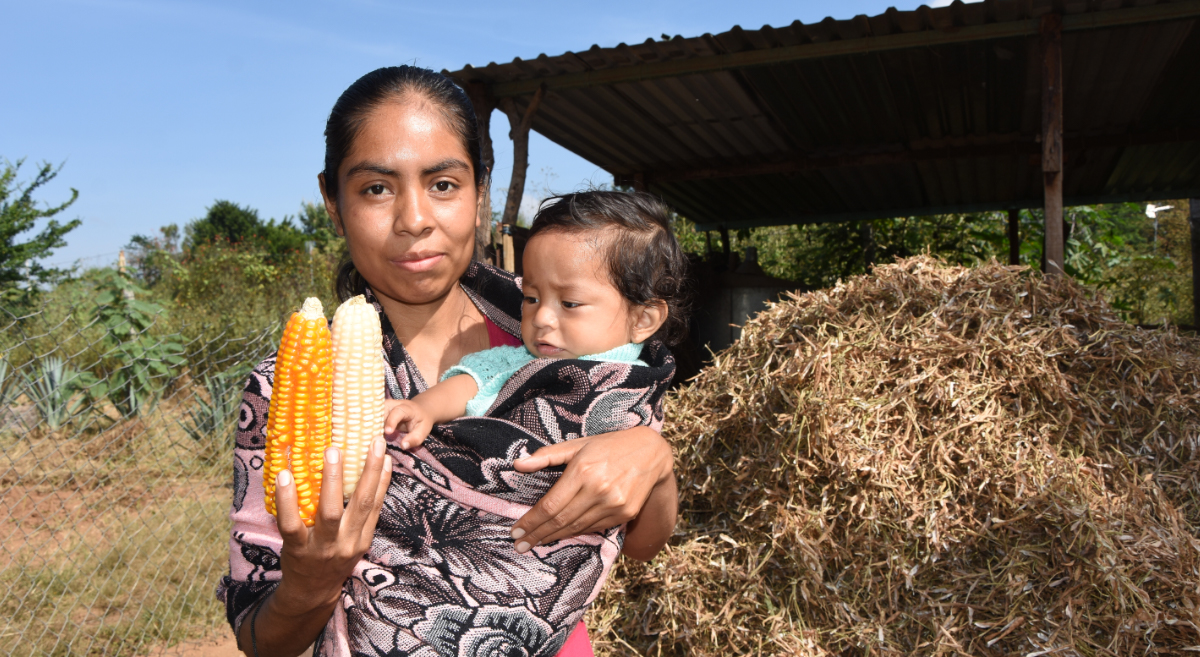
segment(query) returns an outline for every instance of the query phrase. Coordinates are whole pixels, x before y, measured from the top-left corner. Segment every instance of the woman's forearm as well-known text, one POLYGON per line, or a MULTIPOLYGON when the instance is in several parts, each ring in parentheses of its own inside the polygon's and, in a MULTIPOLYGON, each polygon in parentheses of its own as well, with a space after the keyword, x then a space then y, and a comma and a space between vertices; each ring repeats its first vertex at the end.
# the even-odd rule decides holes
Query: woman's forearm
POLYGON ((238 646, 249 657, 286 657, 294 657, 301 654, 314 643, 332 615, 340 596, 340 589, 335 593, 315 596, 293 590, 282 583, 263 599, 258 610, 251 609, 241 624, 238 634, 238 646))
POLYGON ((628 523, 625 541, 622 553, 637 560, 648 561, 655 557, 666 544, 674 530, 677 519, 678 505, 678 493, 673 471, 666 479, 655 486, 638 516, 628 523))

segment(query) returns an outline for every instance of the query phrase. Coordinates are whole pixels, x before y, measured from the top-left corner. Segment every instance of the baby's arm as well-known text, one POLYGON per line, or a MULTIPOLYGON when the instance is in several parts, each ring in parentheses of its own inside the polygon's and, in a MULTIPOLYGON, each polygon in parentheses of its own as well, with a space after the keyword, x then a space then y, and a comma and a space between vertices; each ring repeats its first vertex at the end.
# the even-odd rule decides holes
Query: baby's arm
POLYGON ((401 448, 406 450, 420 446, 428 435, 433 425, 454 420, 464 415, 467 403, 478 393, 478 386, 470 375, 462 374, 450 377, 410 400, 389 400, 385 402, 386 414, 384 431, 387 436, 400 430, 408 434, 401 440, 401 448))

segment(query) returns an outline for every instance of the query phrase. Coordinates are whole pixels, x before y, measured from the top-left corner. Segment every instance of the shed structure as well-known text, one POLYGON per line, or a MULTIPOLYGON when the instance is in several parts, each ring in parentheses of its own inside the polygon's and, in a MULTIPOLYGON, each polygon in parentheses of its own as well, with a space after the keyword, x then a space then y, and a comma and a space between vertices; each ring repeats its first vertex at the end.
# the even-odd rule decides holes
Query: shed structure
MULTIPOLYGON (((990 0, 837 20, 686 37, 674 37, 477 67, 448 73, 469 90, 484 118, 498 105, 509 114, 515 140, 526 139, 529 128, 612 173, 617 181, 656 193, 703 230, 1046 207, 1048 270, 1057 271, 1062 251, 1062 205, 1200 196, 1200 0, 990 0)), ((526 164, 518 147, 513 189, 519 205, 526 164)))

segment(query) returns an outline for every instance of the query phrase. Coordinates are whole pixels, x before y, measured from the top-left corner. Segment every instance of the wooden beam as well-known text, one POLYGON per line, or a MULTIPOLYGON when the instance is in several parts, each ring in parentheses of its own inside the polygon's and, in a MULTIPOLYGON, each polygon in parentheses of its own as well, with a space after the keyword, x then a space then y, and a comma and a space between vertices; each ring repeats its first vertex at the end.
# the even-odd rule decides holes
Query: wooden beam
POLYGON ((1193 314, 1191 324, 1200 331, 1200 198, 1190 198, 1189 203, 1190 234, 1192 266, 1193 314))
POLYGON ((483 260, 485 244, 496 241, 492 238, 491 224, 492 220, 492 209, 490 195, 491 175, 494 170, 494 151, 490 131, 490 121, 496 102, 485 85, 475 83, 466 85, 465 89, 470 97, 477 122, 477 136, 479 141, 481 165, 486 169, 483 188, 478 199, 478 210, 476 234, 476 260, 483 260))
POLYGON ((1020 209, 1011 207, 1008 211, 1008 231, 1009 253, 1009 265, 1020 265, 1020 250, 1019 225, 1020 209))
MULTIPOLYGON (((901 217, 923 217, 948 214, 975 214, 989 212, 1005 212, 1014 205, 1022 209, 1042 208, 1044 198, 1029 198, 1015 199, 1007 198, 975 203, 952 204, 933 206, 899 207, 886 207, 867 210, 853 210, 826 213, 753 216, 735 220, 721 219, 689 218, 696 222, 696 230, 715 230, 721 225, 733 230, 769 226, 800 225, 846 222, 873 219, 883 219, 901 217)), ((1189 188, 1180 188, 1141 193, 1064 197, 1064 207, 1110 203, 1161 201, 1200 196, 1200 185, 1189 188)))
MULTIPOLYGON (((1040 21, 1035 18, 981 25, 858 38, 638 64, 516 81, 493 82, 492 93, 498 98, 528 95, 543 86, 551 90, 582 88, 822 58, 1040 35, 1040 21)), ((1069 32, 1112 28, 1153 22, 1200 18, 1200 0, 1182 1, 1070 15, 1061 20, 1062 30, 1069 32)), ((486 79, 491 71, 470 67, 448 74, 460 80, 486 79)))
POLYGON ((1063 211, 1063 137, 1062 20, 1058 14, 1048 14, 1041 19, 1042 83, 1042 169, 1044 181, 1044 248, 1045 272, 1051 276, 1064 274, 1063 211))
POLYGON ((510 137, 513 141, 514 153, 514 164, 504 211, 501 223, 507 225, 515 225, 523 195, 528 165, 528 140, 533 118, 544 96, 544 88, 539 88, 523 114, 518 112, 514 101, 510 98, 505 98, 500 101, 500 105, 510 120, 510 137))
MULTIPOLYGON (((646 185, 695 180, 764 175, 785 175, 817 170, 901 164, 952 159, 971 159, 1018 156, 1036 156, 1043 153, 1039 137, 1006 135, 970 144, 929 148, 914 148, 905 144, 883 144, 863 149, 869 152, 847 155, 811 155, 805 158, 762 164, 712 166, 686 170, 649 171, 642 174, 646 185)), ((1091 149, 1120 148, 1181 142, 1200 141, 1200 128, 1141 133, 1079 137, 1064 140, 1065 152, 1071 154, 1091 149)), ((632 184, 630 176, 616 175, 616 180, 621 184, 632 184)))

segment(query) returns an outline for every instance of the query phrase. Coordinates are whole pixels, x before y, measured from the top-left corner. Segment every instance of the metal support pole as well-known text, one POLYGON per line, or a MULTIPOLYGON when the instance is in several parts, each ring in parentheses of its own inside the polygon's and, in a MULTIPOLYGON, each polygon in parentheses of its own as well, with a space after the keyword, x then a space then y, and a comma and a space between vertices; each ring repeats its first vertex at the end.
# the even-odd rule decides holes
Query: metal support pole
POLYGON ((1009 253, 1009 265, 1020 265, 1020 260, 1019 220, 1020 214, 1020 210, 1016 208, 1010 208, 1008 211, 1008 231, 1009 253))
POLYGON ((1041 20, 1042 69, 1043 86, 1042 143, 1043 148, 1042 167, 1044 179, 1044 249, 1045 273, 1052 275, 1063 274, 1064 251, 1063 232, 1063 131, 1062 28, 1062 17, 1057 14, 1047 14, 1041 20))
POLYGON ((1200 331, 1200 199, 1194 198, 1189 200, 1190 212, 1190 233, 1192 268, 1193 314, 1191 324, 1200 331))

